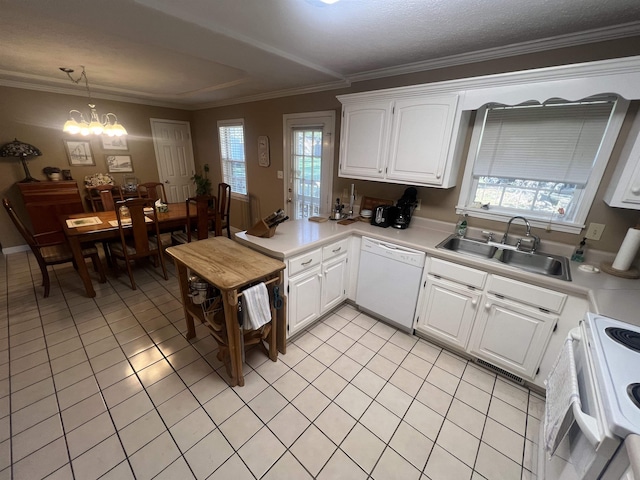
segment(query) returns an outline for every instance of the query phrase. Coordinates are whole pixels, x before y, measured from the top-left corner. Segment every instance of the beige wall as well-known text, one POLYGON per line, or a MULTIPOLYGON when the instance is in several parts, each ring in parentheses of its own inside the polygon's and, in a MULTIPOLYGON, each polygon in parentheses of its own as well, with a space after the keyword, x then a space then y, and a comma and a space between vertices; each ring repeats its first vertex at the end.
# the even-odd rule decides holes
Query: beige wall
MULTIPOLYGON (((336 146, 334 166, 334 195, 339 196, 354 183, 359 194, 397 200, 407 186, 337 178, 341 105, 335 95, 512 71, 640 54, 640 38, 605 42, 578 48, 566 48, 552 51, 358 83, 343 89, 189 112, 116 102, 97 101, 99 112, 114 111, 130 133, 128 139, 136 176, 142 181, 156 180, 157 175, 149 122, 151 117, 191 121, 196 165, 200 168, 209 163, 213 185, 221 181, 221 174, 217 136, 217 121, 244 117, 248 181, 250 203, 232 201, 231 224, 244 230, 260 218, 284 205, 284 184, 277 177, 277 170, 283 170, 283 114, 331 110, 336 110, 336 146), (270 140, 271 166, 266 168, 257 165, 257 137, 266 134, 270 140)), ((0 87, 0 142, 10 141, 15 137, 39 147, 45 155, 29 162, 32 175, 44 179, 41 169, 49 165, 64 167, 68 166, 60 130, 69 109, 84 107, 86 98, 51 94, 0 87)), ((637 211, 609 208, 601 199, 617 162, 622 143, 625 139, 630 122, 626 122, 587 221, 607 224, 601 241, 593 243, 591 247, 616 252, 628 228, 637 223, 640 216, 637 211)), ((444 190, 422 187, 418 189, 423 208, 416 215, 452 222, 457 218, 454 210, 459 194, 459 187, 444 190)), ((16 196, 16 189, 11 185, 24 177, 19 163, 1 159, 0 164, 0 189, 3 195, 16 196)), ((92 146, 97 166, 73 169, 74 178, 81 180, 86 174, 106 170, 104 156, 99 139, 93 139, 92 146)), ((4 247, 23 243, 12 226, 0 229, 0 241, 4 247)), ((581 236, 537 231, 543 240, 547 239, 577 244, 581 236)), ((471 219, 470 225, 502 232, 505 224, 471 219)), ((0 225, 5 226, 9 220, 3 210, 0 214, 0 225)), ((633 103, 630 115, 638 110, 638 102, 633 103)))
MULTIPOLYGON (((216 124, 218 120, 244 118, 249 190, 251 194, 251 205, 243 209, 234 201, 232 215, 232 225, 245 229, 260 218, 284 205, 284 182, 277 179, 276 172, 283 169, 283 114, 329 110, 337 111, 336 144, 334 167, 334 196, 343 196, 353 182, 360 195, 398 200, 407 186, 337 178, 341 103, 334 97, 340 94, 387 88, 557 65, 599 60, 621 56, 640 55, 640 40, 634 39, 604 42, 579 48, 571 48, 419 73, 356 83, 349 88, 272 100, 248 103, 193 112, 194 146, 197 160, 209 164, 217 182, 220 171, 216 124), (260 134, 270 137, 271 166, 266 169, 257 165, 257 138, 260 134)), ((591 247, 613 252, 617 251, 628 228, 636 224, 640 215, 635 211, 607 207, 602 200, 605 189, 616 165, 621 147, 626 137, 632 115, 638 110, 638 102, 634 102, 595 200, 587 221, 607 224, 602 239, 596 243, 591 243, 591 247)), ((416 215, 451 222, 456 222, 455 206, 458 201, 460 180, 458 186, 450 189, 418 187, 418 196, 422 201, 422 208, 416 215)), ((577 235, 535 231, 543 239, 576 244, 582 239, 577 235)), ((505 230, 505 224, 472 218, 469 225, 501 232, 505 230)), ((462 165, 459 174, 461 179, 464 169, 462 165)))
MULTIPOLYGON (((82 188, 85 175, 108 171, 100 137, 79 137, 90 141, 96 166, 70 167, 64 145, 63 138, 76 138, 61 131, 70 109, 77 109, 88 113, 87 97, 55 94, 0 86, 0 146, 16 138, 39 148, 44 155, 28 160, 28 168, 34 178, 47 181, 42 169, 49 165, 71 170, 72 176, 82 188)), ((126 175, 134 175, 142 182, 159 180, 151 134, 150 118, 159 118, 190 121, 192 112, 97 99, 95 102, 99 113, 114 112, 128 131, 128 151, 118 151, 117 153, 131 155, 134 172, 126 175)), ((26 218, 18 190, 14 183, 24 178, 24 171, 19 160, 11 158, 0 158, 0 195, 10 199, 22 217, 26 218)), ((4 248, 25 244, 2 207, 0 214, 0 244, 4 248)), ((114 174, 116 181, 121 182, 124 174, 114 174)))

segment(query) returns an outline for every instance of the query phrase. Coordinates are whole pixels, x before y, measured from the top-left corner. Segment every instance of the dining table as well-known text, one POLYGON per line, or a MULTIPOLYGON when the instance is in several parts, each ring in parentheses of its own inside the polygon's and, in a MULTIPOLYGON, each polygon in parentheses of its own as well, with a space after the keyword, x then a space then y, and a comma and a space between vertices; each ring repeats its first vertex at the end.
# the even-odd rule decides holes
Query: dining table
MULTIPOLYGON (((99 241, 119 239, 119 230, 115 211, 106 211, 102 212, 91 212, 62 215, 60 219, 64 233, 71 249, 77 268, 78 273, 81 278, 88 297, 95 297, 96 293, 82 253, 82 245, 99 241), (78 226, 71 226, 74 222, 78 226)), ((157 212, 158 222, 161 232, 169 232, 186 226, 187 216, 186 202, 168 203, 168 212, 157 212)), ((220 222, 216 211, 211 213, 215 226, 215 233, 218 237, 221 233, 220 222)), ((196 219, 196 212, 190 212, 190 217, 196 219)), ((154 214, 148 214, 151 219, 154 214)))

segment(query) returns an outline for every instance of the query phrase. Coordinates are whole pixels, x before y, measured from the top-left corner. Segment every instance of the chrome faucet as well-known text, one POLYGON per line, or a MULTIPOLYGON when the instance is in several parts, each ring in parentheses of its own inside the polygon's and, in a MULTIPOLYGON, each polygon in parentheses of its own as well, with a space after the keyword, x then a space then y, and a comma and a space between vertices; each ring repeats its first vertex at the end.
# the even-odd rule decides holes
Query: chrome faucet
MULTIPOLYGON (((531 236, 531 227, 529 222, 525 217, 521 216, 513 216, 508 222, 506 231, 503 236, 501 242, 503 244, 507 244, 509 230, 511 225, 512 221, 516 219, 520 219, 524 221, 526 225, 526 235, 527 237, 531 236)), ((517 248, 519 245, 519 241, 518 243, 517 248)))

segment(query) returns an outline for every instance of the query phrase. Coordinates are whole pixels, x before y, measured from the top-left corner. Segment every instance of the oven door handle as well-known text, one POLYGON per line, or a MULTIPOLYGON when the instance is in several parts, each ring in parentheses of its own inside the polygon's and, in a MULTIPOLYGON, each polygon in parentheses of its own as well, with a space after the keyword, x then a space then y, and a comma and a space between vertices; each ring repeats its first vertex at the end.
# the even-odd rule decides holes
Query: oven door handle
MULTIPOLYGON (((580 429, 590 443, 596 448, 601 443, 600 432, 596 418, 589 415, 582 411, 577 402, 573 402, 572 407, 574 418, 580 428, 580 429)), ((583 341, 579 328, 574 328, 569 332, 569 336, 575 341, 583 341)))

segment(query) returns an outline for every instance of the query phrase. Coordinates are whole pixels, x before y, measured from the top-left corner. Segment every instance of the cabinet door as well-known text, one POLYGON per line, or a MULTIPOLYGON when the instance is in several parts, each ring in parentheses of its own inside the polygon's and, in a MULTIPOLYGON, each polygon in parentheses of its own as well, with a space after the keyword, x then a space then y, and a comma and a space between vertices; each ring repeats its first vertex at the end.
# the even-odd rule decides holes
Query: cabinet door
POLYGON ((391 132, 390 154, 387 175, 387 179, 405 181, 414 184, 442 185, 451 142, 458 95, 444 95, 435 97, 413 98, 399 100, 395 102, 391 132))
POLYGON ((423 305, 415 325, 415 329, 446 343, 462 349, 466 348, 470 332, 473 324, 481 294, 464 286, 460 286, 432 277, 428 277, 424 294, 423 305))
POLYGON ((346 289, 348 274, 347 256, 343 255, 323 264, 322 295, 321 312, 324 313, 341 303, 346 297, 346 289))
POLYGON ((555 325, 558 320, 558 316, 550 314, 531 308, 509 303, 493 297, 488 297, 472 331, 469 347, 469 351, 476 356, 517 375, 532 379, 535 375, 555 325))
POLYGON ((320 315, 321 285, 322 276, 320 266, 317 266, 295 277, 289 278, 288 303, 288 336, 292 335, 317 319, 320 315))
POLYGON ((383 178, 388 148, 389 122, 391 107, 391 101, 378 101, 364 104, 346 104, 343 108, 339 175, 343 177, 356 178, 383 178))

